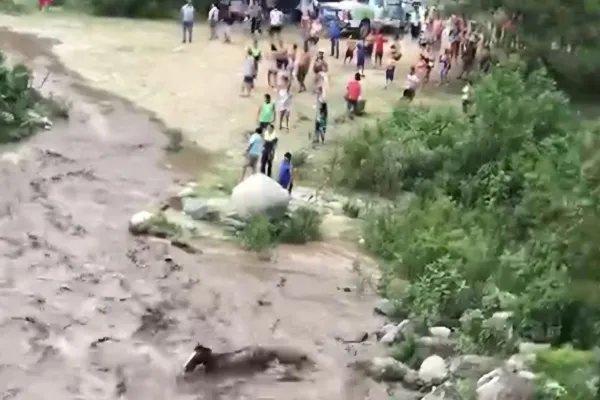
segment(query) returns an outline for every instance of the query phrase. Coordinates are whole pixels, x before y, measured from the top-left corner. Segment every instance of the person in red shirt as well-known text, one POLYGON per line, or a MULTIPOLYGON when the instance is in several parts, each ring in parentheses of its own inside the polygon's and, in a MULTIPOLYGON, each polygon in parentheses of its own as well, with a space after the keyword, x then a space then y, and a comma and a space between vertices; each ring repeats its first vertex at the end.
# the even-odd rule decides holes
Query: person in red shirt
POLYGON ((384 43, 388 41, 387 40, 380 31, 379 31, 375 37, 375 65, 377 65, 381 66, 382 64, 383 55, 384 49, 384 43))
POLYGON ((347 105, 347 109, 350 114, 354 113, 358 102, 361 96, 361 92, 362 90, 360 80, 361 82, 361 74, 357 72, 354 76, 354 79, 350 80, 347 85, 345 98, 347 105))

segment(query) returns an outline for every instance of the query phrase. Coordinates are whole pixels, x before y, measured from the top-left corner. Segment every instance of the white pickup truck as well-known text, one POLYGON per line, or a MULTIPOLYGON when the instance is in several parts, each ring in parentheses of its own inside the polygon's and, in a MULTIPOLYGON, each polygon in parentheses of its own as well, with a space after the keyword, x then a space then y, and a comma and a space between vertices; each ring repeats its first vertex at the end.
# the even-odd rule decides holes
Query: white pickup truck
POLYGON ((363 38, 368 34, 372 27, 380 27, 384 30, 395 33, 404 29, 406 21, 406 11, 404 6, 402 0, 368 0, 368 2, 362 2, 355 0, 343 0, 339 2, 328 2, 318 3, 322 14, 329 14, 329 18, 333 17, 333 13, 341 23, 343 31, 353 34, 363 38))

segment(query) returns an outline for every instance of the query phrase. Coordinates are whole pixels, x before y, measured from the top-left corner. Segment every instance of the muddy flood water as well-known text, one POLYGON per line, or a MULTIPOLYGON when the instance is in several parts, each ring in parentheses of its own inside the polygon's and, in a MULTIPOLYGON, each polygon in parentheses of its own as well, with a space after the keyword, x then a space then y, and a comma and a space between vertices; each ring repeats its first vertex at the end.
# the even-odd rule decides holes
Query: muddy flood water
POLYGON ((336 244, 325 243, 297 248, 281 247, 274 261, 263 262, 229 244, 201 242, 202 254, 187 254, 158 239, 131 237, 127 232, 128 217, 160 198, 179 175, 163 167, 166 138, 148 115, 113 97, 86 89, 83 81, 62 68, 51 52, 51 41, 0 30, 2 49, 25 58, 36 71, 53 71, 43 89, 67 96, 73 104, 68 124, 57 122, 52 130, 41 132, 29 141, 0 153, 0 257, 0 391, 3 399, 224 399, 341 400, 386 398, 382 389, 349 373, 345 364, 361 356, 379 351, 372 341, 361 344, 344 344, 338 338, 350 338, 376 329, 382 322, 372 314, 372 297, 357 294, 351 266, 355 256, 336 244), (178 379, 183 364, 197 342, 223 352, 249 345, 287 345, 307 353, 315 364, 292 378, 278 369, 250 375, 197 377, 194 381, 178 379))

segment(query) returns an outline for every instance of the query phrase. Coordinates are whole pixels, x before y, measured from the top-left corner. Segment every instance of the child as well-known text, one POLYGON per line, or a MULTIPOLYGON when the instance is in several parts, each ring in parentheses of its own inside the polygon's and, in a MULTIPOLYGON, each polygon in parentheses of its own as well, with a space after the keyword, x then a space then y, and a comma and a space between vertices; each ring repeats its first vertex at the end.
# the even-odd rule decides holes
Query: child
POLYGON ((278 89, 278 97, 279 119, 279 130, 283 130, 285 121, 285 127, 289 132, 289 119, 291 108, 291 104, 290 81, 289 76, 286 72, 281 78, 278 89))
POLYGON ((390 56, 388 62, 386 66, 385 75, 385 88, 387 89, 388 85, 393 82, 396 65, 396 61, 393 54, 390 54, 390 56))
POLYGON ((463 87, 462 92, 462 109, 465 114, 468 114, 471 103, 471 99, 472 83, 469 79, 467 82, 465 86, 463 87))
POLYGON ((397 43, 392 44, 390 48, 391 57, 397 62, 401 59, 402 55, 402 52, 401 52, 399 43, 395 42, 397 43))
POLYGON ((252 51, 248 49, 246 57, 244 61, 243 72, 243 81, 241 91, 241 97, 249 97, 254 86, 254 82, 256 75, 256 63, 252 51))
POLYGON ((354 55, 354 51, 356 47, 356 41, 352 38, 354 37, 350 36, 347 42, 347 48, 345 54, 343 63, 345 64, 348 62, 352 62, 353 57, 354 55))
POLYGON ((407 100, 408 102, 412 102, 415 96, 416 90, 420 84, 420 80, 417 75, 414 66, 412 66, 407 77, 405 88, 403 94, 403 98, 407 100))
POLYGON ((289 192, 290 196, 292 191, 293 185, 293 167, 291 161, 292 157, 291 153, 287 152, 284 154, 284 158, 280 166, 279 177, 278 181, 281 186, 289 192))
POLYGON ((364 77, 364 70, 366 55, 366 50, 363 42, 359 41, 358 43, 357 41, 357 70, 360 75, 364 77))
POLYGON ((445 49, 443 54, 440 55, 439 60, 441 68, 440 75, 440 85, 447 84, 448 82, 448 74, 451 67, 451 50, 449 49, 445 49))
POLYGON ((327 107, 325 103, 322 103, 319 109, 315 126, 315 138, 313 143, 318 143, 320 139, 321 144, 324 144, 325 136, 327 127, 328 111, 327 107))
POLYGON ((261 60, 261 52, 260 48, 256 39, 254 39, 251 46, 248 47, 248 53, 251 54, 255 62, 255 79, 258 72, 258 67, 261 60))

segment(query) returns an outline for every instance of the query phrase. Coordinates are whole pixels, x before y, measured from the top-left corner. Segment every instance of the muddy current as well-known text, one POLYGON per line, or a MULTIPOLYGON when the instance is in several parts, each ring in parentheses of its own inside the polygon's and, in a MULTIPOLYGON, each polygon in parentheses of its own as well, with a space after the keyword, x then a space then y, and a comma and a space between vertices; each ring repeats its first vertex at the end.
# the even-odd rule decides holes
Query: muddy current
POLYGON ((384 399, 381 389, 349 373, 345 365, 360 356, 377 351, 375 345, 343 343, 376 328, 382 322, 372 316, 370 296, 356 293, 354 277, 349 271, 356 256, 338 245, 325 243, 299 248, 281 247, 273 261, 267 263, 228 244, 200 242, 201 254, 188 254, 159 239, 132 237, 127 232, 128 217, 160 199, 171 184, 186 175, 164 168, 165 136, 148 115, 119 99, 87 88, 81 78, 63 68, 52 55, 50 41, 7 31, 0 31, 2 48, 25 59, 37 73, 36 80, 52 71, 42 90, 66 95, 72 104, 69 122, 56 122, 52 130, 41 132, 30 140, 0 153, 0 348, 0 390, 3 399, 287 399, 384 399), (249 345, 287 345, 307 353, 314 362, 310 369, 297 372, 293 378, 279 368, 253 374, 180 379, 182 366, 197 342, 223 352, 249 345))

